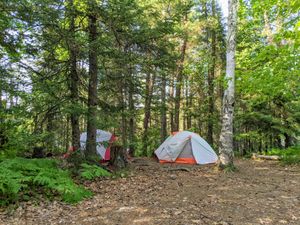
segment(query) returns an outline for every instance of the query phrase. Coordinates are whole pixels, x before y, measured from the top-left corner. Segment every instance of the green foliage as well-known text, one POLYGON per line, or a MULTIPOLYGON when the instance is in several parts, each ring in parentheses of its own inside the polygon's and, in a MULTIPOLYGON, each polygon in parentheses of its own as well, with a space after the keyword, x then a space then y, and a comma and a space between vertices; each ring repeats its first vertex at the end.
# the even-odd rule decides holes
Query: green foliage
POLYGON ((64 171, 58 168, 58 162, 54 160, 44 159, 33 159, 16 158, 10 159, 3 160, 0 164, 0 205, 4 205, 15 202, 19 200, 25 200, 24 196, 31 196, 35 194, 35 192, 40 192, 49 195, 53 197, 57 195, 64 201, 70 203, 75 203, 85 198, 89 197, 93 194, 82 187, 75 184, 73 180, 72 180, 68 171, 64 171))
POLYGON ((124 178, 129 176, 129 170, 125 168, 126 169, 121 169, 116 171, 112 174, 112 178, 115 179, 120 178, 124 178))
MULTIPOLYGON (((218 141, 223 91, 227 83, 224 78, 225 68, 225 30, 221 12, 217 4, 215 11, 213 5, 214 1, 194 1, 130 0, 101 2, 97 1, 25 0, 1 1, 1 7, 5 9, 0 17, 0 158, 21 156, 32 150, 33 145, 39 144, 52 153, 64 150, 70 145, 72 132, 70 115, 78 116, 80 124, 85 126, 88 109, 89 56, 88 52, 89 36, 87 29, 89 16, 94 13, 97 18, 97 37, 95 43, 91 43, 98 56, 99 75, 96 127, 116 133, 125 148, 134 147, 136 156, 144 155, 150 156, 162 141, 160 135, 162 118, 166 118, 166 133, 170 132, 174 107, 177 81, 183 40, 187 37, 188 47, 184 58, 182 88, 180 99, 180 129, 188 129, 206 138, 209 122, 213 123, 214 149, 218 141), (73 80, 71 65, 71 54, 74 50, 76 67, 79 77, 73 80), (73 81, 78 87, 79 96, 74 99, 70 88, 73 81), (145 105, 150 98, 149 120, 147 125, 143 120, 147 110, 145 105), (209 102, 213 99, 213 112, 209 111, 209 102), (214 72, 213 82, 209 82, 210 72, 214 72), (147 77, 151 73, 151 82, 147 82, 147 77), (163 100, 162 89, 167 93, 163 100), (70 26, 73 19, 75 30, 70 26), (152 88, 146 87, 151 83, 152 88)), ((287 147, 295 144, 300 134, 300 109, 299 92, 300 88, 299 55, 299 5, 296 0, 279 0, 253 1, 239 0, 236 64, 236 89, 234 131, 237 150, 242 149, 241 154, 247 154, 251 151, 279 147, 283 142, 287 147), (266 29, 269 24, 271 28, 269 33, 266 29)), ((67 160, 72 163, 71 172, 77 175, 82 163, 88 160, 95 163, 98 159, 85 159, 75 153, 67 160)))
POLYGON ((236 140, 244 146, 248 143, 245 150, 264 149, 268 149, 274 147, 287 147, 297 143, 297 139, 300 130, 299 115, 299 86, 300 82, 299 71, 299 48, 295 47, 297 40, 297 19, 292 19, 294 16, 290 1, 265 1, 265 5, 258 1, 248 2, 246 1, 240 1, 237 48, 236 87, 237 96, 235 116, 235 134, 236 140), (277 28, 268 30, 268 26, 277 28), (280 146, 282 142, 286 146, 280 146), (285 35, 288 31, 289 36, 285 35))
POLYGON ((112 175, 108 171, 96 165, 91 165, 84 163, 82 165, 81 163, 82 170, 81 168, 80 175, 81 177, 88 180, 92 180, 98 177, 109 177, 112 175))
POLYGON ((135 156, 151 156, 153 155, 153 151, 160 145, 160 128, 158 127, 150 127, 147 132, 147 134, 145 140, 142 139, 144 138, 141 138, 137 140, 133 143, 136 149, 135 150, 135 156), (146 146, 146 150, 144 149, 146 146))
POLYGON ((285 149, 278 149, 274 148, 266 152, 264 152, 264 154, 269 155, 277 155, 281 157, 281 159, 282 163, 287 165, 294 164, 300 164, 300 146, 298 145, 299 146, 295 146, 285 149))
POLYGON ((67 153, 65 154, 68 155, 67 161, 71 166, 69 169, 73 175, 77 176, 78 174, 79 176, 78 172, 81 167, 81 164, 85 162, 86 161, 85 157, 80 150, 76 150, 78 151, 67 153))

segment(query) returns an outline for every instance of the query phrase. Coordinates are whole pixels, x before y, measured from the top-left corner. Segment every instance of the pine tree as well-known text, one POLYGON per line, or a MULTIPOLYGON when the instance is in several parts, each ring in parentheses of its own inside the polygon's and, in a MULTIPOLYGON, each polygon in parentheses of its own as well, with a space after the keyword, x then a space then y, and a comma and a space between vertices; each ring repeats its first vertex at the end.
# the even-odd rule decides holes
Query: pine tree
POLYGON ((88 104, 87 127, 87 142, 86 149, 85 153, 87 158, 92 157, 90 156, 96 155, 96 146, 97 114, 97 107, 98 99, 97 95, 98 77, 98 62, 97 45, 96 40, 97 42, 97 18, 94 7, 96 6, 96 1, 91 1, 89 7, 89 13, 88 18, 89 24, 88 28, 89 42, 89 75, 88 98, 88 104))

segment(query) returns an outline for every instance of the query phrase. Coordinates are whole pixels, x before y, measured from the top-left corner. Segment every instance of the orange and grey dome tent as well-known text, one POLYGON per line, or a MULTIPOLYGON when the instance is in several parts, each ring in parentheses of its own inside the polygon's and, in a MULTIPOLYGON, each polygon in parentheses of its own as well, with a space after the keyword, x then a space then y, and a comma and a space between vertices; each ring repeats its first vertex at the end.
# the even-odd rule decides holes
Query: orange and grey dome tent
POLYGON ((190 164, 205 164, 214 163, 218 161, 218 157, 210 145, 202 138, 197 134, 192 132, 186 131, 180 131, 168 137, 159 147, 155 152, 156 155, 161 163, 170 162, 190 164))

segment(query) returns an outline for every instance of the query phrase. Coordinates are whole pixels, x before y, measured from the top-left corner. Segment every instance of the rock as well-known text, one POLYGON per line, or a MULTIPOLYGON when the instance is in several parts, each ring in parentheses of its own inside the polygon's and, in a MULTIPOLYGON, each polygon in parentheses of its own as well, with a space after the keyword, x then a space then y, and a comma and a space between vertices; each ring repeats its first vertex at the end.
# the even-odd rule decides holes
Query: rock
POLYGON ((174 180, 178 177, 174 174, 171 174, 170 177, 170 179, 174 180))

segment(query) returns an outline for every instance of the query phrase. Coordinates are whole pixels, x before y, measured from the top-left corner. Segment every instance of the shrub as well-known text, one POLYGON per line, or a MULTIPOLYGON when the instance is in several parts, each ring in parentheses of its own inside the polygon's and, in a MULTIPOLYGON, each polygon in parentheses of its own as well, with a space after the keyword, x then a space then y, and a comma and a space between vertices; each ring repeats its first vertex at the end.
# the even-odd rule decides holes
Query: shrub
POLYGON ((70 203, 75 203, 83 199, 92 195, 92 192, 80 186, 76 185, 70 176, 69 172, 58 168, 58 162, 52 159, 35 159, 16 158, 10 159, 3 160, 0 164, 0 205, 4 205, 24 199, 22 196, 33 196, 32 190, 54 196, 58 195, 63 201, 70 203))

